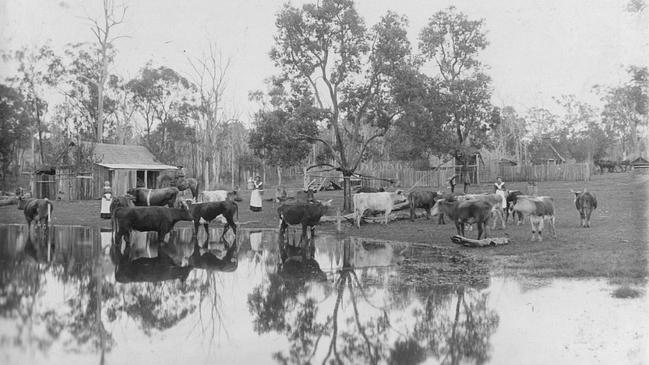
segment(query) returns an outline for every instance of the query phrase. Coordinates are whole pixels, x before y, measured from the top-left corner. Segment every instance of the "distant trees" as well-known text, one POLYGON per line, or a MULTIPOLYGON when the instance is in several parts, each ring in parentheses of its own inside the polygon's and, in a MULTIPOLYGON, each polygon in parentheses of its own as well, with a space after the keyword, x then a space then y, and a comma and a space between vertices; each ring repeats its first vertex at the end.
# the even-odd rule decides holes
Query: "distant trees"
POLYGON ((28 112, 29 108, 26 100, 19 90, 15 89, 0 83, 0 178, 3 188, 7 183, 7 179, 13 169, 13 175, 17 175, 19 157, 18 155, 20 148, 24 148, 29 145, 31 134, 31 130, 30 126, 33 121, 28 112))

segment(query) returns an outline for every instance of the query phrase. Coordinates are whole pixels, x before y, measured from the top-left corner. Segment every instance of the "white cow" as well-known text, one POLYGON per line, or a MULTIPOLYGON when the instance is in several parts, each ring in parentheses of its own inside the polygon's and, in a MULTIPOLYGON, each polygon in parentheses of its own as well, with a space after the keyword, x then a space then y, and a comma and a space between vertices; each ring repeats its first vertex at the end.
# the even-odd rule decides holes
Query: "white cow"
POLYGON ((232 191, 222 190, 215 190, 211 191, 204 191, 199 194, 199 202, 217 202, 229 200, 232 201, 242 201, 238 194, 236 190, 232 191))
POLYGON ((388 217, 394 207, 395 203, 406 201, 407 199, 400 190, 396 192, 359 193, 353 195, 354 213, 357 227, 360 228, 360 221, 363 213, 367 210, 385 211, 384 225, 388 223, 388 217))
POLYGON ((513 208, 514 213, 519 212, 524 216, 529 216, 532 227, 532 241, 535 241, 535 237, 538 232, 539 241, 542 241, 542 232, 544 225, 544 221, 548 220, 550 224, 551 232, 556 240, 555 217, 555 212, 553 198, 548 196, 533 197, 525 196, 518 196, 513 208))

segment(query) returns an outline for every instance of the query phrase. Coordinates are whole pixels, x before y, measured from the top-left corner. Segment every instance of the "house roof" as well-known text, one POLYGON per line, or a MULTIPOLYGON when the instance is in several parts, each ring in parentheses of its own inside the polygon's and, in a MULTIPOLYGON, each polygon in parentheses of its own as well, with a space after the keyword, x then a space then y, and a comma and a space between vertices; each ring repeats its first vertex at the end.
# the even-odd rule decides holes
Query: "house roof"
POLYGON ((100 161, 96 164, 111 169, 151 170, 176 170, 177 166, 167 165, 156 160, 155 156, 144 146, 130 145, 120 145, 114 144, 96 143, 94 146, 94 154, 100 161))
POLYGON ((632 165, 643 164, 641 165, 648 164, 649 164, 649 161, 642 157, 639 157, 635 159, 631 162, 632 165))

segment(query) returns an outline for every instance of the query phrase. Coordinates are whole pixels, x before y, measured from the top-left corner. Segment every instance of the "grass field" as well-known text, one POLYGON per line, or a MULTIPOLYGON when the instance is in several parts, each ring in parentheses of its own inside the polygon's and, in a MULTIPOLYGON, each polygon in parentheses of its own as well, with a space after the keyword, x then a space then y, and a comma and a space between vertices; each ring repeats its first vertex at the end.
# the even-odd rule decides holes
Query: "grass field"
MULTIPOLYGON (((538 194, 554 196, 557 214, 556 226, 558 239, 552 239, 545 230, 544 242, 530 242, 531 230, 529 223, 519 226, 508 225, 505 230, 494 229, 491 236, 508 236, 512 244, 490 248, 462 248, 452 243, 449 237, 455 234, 454 224, 438 225, 436 219, 428 220, 421 218, 411 222, 407 220, 395 221, 386 226, 381 224, 364 224, 359 230, 347 223, 343 224, 344 234, 397 241, 424 243, 436 246, 460 249, 462 253, 487 259, 494 273, 519 274, 547 277, 594 277, 607 278, 614 282, 644 282, 647 278, 647 268, 649 176, 633 176, 627 173, 595 175, 590 182, 538 182, 538 194), (581 190, 585 187, 597 195, 599 205, 591 220, 592 228, 579 228, 579 216, 574 206, 571 189, 581 190)), ((75 225, 109 227, 109 221, 99 218, 100 201, 60 201, 55 203, 53 223, 59 225, 75 225)), ((277 228, 276 204, 266 201, 262 212, 251 212, 248 208, 249 192, 243 192, 239 212, 239 220, 244 228, 277 228)), ((23 213, 14 206, 0 207, 0 223, 24 223, 23 213)), ((333 199, 333 215, 337 206, 342 207, 342 191, 320 192, 316 198, 324 200, 333 199)), ((491 185, 471 186, 471 193, 491 191, 491 185)), ((526 183, 508 183, 507 188, 525 191, 526 183)), ((328 224, 321 227, 318 231, 334 231, 334 225, 328 224)), ((467 234, 471 239, 477 237, 477 229, 467 234)), ((271 190, 266 190, 267 196, 271 196, 271 190)))

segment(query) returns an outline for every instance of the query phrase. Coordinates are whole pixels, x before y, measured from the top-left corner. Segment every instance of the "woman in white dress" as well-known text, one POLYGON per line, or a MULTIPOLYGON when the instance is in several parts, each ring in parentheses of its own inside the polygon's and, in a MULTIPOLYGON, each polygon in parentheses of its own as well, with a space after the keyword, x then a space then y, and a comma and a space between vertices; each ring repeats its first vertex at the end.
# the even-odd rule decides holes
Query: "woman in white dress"
POLYGON ((497 177, 497 181, 494 184, 495 194, 499 195, 502 197, 502 201, 501 205, 502 209, 506 209, 506 196, 507 196, 505 188, 505 183, 503 182, 501 177, 497 177))
POLYGON ((254 182, 253 190, 251 194, 250 203, 250 210, 256 212, 261 211, 262 209, 263 183, 260 176, 256 176, 254 182))

